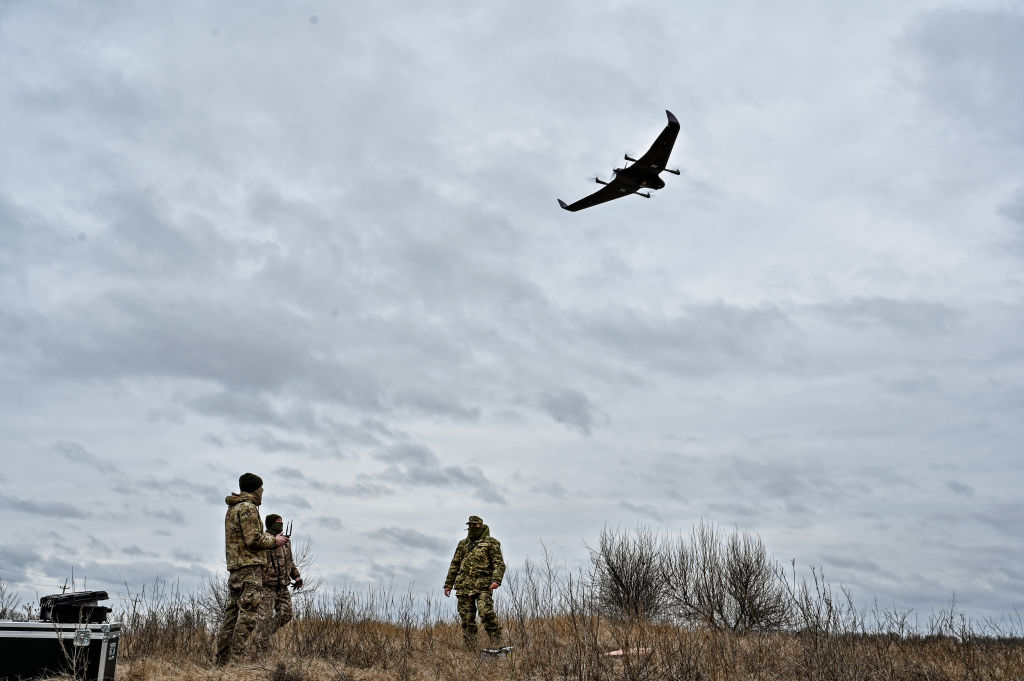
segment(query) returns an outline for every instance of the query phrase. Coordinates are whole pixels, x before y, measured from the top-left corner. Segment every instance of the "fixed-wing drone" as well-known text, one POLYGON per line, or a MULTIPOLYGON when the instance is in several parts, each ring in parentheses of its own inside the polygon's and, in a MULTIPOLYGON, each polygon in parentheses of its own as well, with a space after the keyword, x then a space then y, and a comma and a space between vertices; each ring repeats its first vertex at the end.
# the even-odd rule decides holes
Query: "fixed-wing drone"
POLYGON ((634 159, 625 154, 625 160, 634 164, 626 167, 614 169, 614 176, 610 183, 595 177, 597 183, 604 185, 601 189, 571 204, 567 204, 558 198, 558 203, 565 210, 576 211, 632 194, 650 198, 650 193, 641 193, 643 189, 662 189, 666 184, 659 176, 660 172, 665 171, 678 175, 681 171, 665 168, 680 128, 679 121, 670 111, 666 110, 668 123, 647 152, 638 159, 634 159))

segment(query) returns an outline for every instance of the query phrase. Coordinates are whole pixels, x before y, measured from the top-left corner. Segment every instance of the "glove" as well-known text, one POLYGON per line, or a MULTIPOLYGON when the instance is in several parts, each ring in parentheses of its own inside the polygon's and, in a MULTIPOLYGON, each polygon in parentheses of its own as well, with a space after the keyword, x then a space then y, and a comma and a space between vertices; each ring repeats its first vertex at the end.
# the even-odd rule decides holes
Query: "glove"
POLYGON ((292 586, 294 590, 298 590, 302 588, 303 586, 303 580, 300 578, 295 581, 292 586))

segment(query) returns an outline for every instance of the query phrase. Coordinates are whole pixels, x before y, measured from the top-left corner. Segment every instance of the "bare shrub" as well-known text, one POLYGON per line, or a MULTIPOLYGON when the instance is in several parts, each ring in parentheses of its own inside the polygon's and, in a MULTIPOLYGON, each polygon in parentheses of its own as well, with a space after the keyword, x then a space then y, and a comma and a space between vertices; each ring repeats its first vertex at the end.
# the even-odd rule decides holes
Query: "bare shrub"
POLYGON ((618 614, 637 619, 653 619, 663 614, 665 606, 665 584, 664 555, 661 537, 645 526, 639 526, 630 533, 603 527, 597 549, 591 549, 591 580, 596 590, 599 604, 607 614, 618 614))
POLYGON ((779 563, 770 558, 760 537, 752 533, 735 531, 728 538, 725 548, 724 568, 728 607, 726 623, 731 630, 768 630, 782 628, 791 622, 791 609, 787 594, 784 571, 779 563))
POLYGON ((7 584, 0 578, 0 619, 8 620, 21 618, 20 607, 20 597, 18 593, 10 590, 7 584))
POLYGON ((662 580, 665 585, 664 595, 667 609, 673 616, 682 621, 730 631, 772 630, 786 627, 792 621, 792 605, 783 567, 769 556, 761 539, 753 533, 736 530, 726 537, 715 525, 701 521, 692 531, 688 541, 681 537, 665 545, 662 580))

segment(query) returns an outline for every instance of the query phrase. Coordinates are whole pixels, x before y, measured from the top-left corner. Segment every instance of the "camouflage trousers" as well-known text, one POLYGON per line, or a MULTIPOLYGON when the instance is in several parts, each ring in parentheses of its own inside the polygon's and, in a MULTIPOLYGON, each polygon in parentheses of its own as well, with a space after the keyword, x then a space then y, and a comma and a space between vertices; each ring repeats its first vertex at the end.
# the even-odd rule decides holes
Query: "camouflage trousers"
POLYGON ((233 658, 240 658, 244 653, 251 634, 257 624, 259 607, 263 598, 262 573, 262 566, 250 566, 229 572, 228 586, 229 592, 218 637, 216 658, 219 663, 225 663, 233 658))
POLYGON ((281 585, 275 584, 265 586, 263 590, 263 598, 259 610, 257 630, 255 636, 255 644, 260 651, 267 647, 270 637, 293 618, 292 599, 288 584, 281 585))
POLYGON ((476 618, 478 611, 485 630, 493 643, 500 641, 502 630, 494 610, 493 593, 490 589, 482 592, 457 593, 457 606, 463 632, 464 641, 468 644, 474 644, 477 636, 477 630, 476 618))

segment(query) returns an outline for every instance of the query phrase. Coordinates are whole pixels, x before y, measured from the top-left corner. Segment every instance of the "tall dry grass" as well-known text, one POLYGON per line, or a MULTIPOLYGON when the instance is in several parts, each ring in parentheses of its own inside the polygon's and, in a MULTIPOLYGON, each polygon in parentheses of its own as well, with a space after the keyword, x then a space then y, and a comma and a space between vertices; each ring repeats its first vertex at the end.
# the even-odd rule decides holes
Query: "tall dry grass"
MULTIPOLYGON (((636 585, 644 598, 636 599, 614 587, 610 598, 607 565, 599 554, 590 569, 571 572, 559 567, 550 555, 509 572, 495 599, 507 641, 516 647, 510 658, 496 658, 463 646, 453 600, 417 595, 388 586, 327 592, 319 586, 296 595, 295 620, 273 637, 270 650, 260 657, 220 668, 212 665, 214 642, 224 595, 225 581, 216 579, 189 593, 160 580, 126 599, 112 618, 124 622, 118 681, 145 681, 253 679, 273 681, 461 681, 465 680, 628 681, 804 680, 809 681, 1007 681, 1024 679, 1024 625, 1019 614, 998 622, 973 620, 953 603, 922 621, 909 612, 857 607, 848 589, 832 587, 817 569, 805 579, 766 584, 773 626, 751 626, 750 611, 736 604, 736 588, 724 589, 731 597, 711 610, 695 611, 679 592, 668 588, 662 605, 650 599, 651 587, 626 572, 633 561, 621 551, 614 565, 619 585, 636 585)), ((721 556, 761 557, 757 543, 726 540, 721 556)), ((642 545, 640 573, 659 580, 665 575, 649 568, 650 545, 642 545)), ((0 602, 15 607, 8 590, 0 589, 0 602)), ((710 566, 690 562, 706 574, 710 566)))
POLYGON ((511 657, 499 660, 463 646, 453 603, 384 587, 307 595, 296 603, 296 620, 275 635, 269 652, 262 657, 220 668, 211 665, 219 596, 216 583, 189 595, 161 585, 139 594, 118 617, 125 623, 120 678, 128 681, 186 679, 268 679, 272 681, 418 680, 672 681, 676 680, 939 681, 1024 679, 1024 630, 1019 616, 997 623, 972 620, 952 604, 921 623, 905 612, 857 609, 848 591, 831 587, 817 571, 790 591, 796 622, 784 629, 739 631, 610 612, 588 574, 568 574, 547 562, 529 563, 510 574, 496 597, 507 641, 517 647, 511 657))

